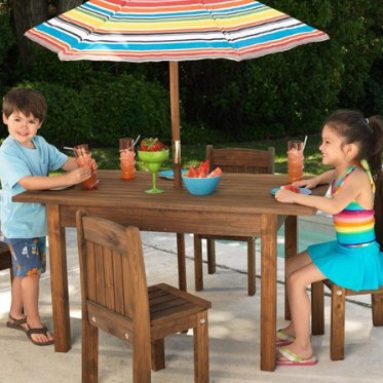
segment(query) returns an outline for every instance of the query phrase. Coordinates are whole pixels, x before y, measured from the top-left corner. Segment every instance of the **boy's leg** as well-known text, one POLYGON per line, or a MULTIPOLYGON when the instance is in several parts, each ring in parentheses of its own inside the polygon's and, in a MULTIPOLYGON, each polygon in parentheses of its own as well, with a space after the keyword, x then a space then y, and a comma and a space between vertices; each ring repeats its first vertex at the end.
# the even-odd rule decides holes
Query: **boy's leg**
MULTIPOLYGON (((22 303, 27 319, 26 330, 31 329, 40 329, 44 327, 41 321, 38 308, 39 286, 40 274, 45 271, 45 237, 40 238, 26 239, 8 239, 7 242, 9 244, 12 254, 12 260, 15 284, 12 288, 12 294, 14 291, 14 300, 12 297, 12 302, 11 309, 19 310, 22 303)), ((39 343, 44 343, 54 339, 49 333, 32 333, 30 336, 32 341, 39 343)))
MULTIPOLYGON (((40 274, 35 274, 22 278, 22 294, 24 305, 25 310, 27 317, 27 324, 29 328, 34 329, 39 329, 44 327, 41 321, 38 308, 39 290, 39 286, 40 274)), ((54 339, 48 332, 47 334, 32 334, 31 337, 34 342, 43 343, 54 339)))
POLYGON ((10 317, 11 317, 17 320, 25 317, 23 310, 24 304, 23 306, 22 291, 21 283, 23 279, 19 277, 15 277, 12 282, 11 294, 11 298, 10 317))

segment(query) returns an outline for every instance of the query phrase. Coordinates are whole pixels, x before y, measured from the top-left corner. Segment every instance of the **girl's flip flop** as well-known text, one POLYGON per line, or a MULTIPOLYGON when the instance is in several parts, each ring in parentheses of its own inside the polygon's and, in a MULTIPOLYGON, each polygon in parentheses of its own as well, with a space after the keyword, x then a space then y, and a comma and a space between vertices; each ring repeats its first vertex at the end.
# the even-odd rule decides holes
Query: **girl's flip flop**
POLYGON ((283 347, 278 350, 279 354, 277 358, 276 364, 279 366, 313 366, 317 364, 318 362, 317 358, 314 355, 310 358, 305 359, 299 355, 295 353, 286 347, 283 347))
POLYGON ((276 347, 281 347, 286 346, 292 343, 295 339, 296 338, 287 334, 281 329, 279 329, 276 334, 276 347))

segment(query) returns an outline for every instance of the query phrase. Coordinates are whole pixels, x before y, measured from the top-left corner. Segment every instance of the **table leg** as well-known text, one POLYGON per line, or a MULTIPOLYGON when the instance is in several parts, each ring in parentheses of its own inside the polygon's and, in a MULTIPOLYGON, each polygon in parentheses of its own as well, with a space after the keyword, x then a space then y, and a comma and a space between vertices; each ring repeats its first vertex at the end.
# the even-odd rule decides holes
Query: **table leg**
POLYGON ((180 290, 187 291, 186 269, 185 254, 185 238, 183 233, 177 233, 177 248, 178 266, 178 270, 179 286, 180 290))
POLYGON ((276 292, 277 272, 276 274, 277 250, 277 217, 274 215, 263 214, 261 217, 261 336, 261 370, 268 371, 274 371, 276 362, 276 307, 277 301, 276 292))
MULTIPOLYGON (((297 246, 297 216, 287 216, 285 222, 285 272, 286 270, 286 260, 291 257, 297 254, 298 251, 297 246)), ((285 276, 285 319, 290 321, 290 312, 289 308, 286 284, 287 280, 286 279, 286 273, 285 276)))
POLYGON ((69 312, 68 280, 67 275, 67 263, 65 237, 65 229, 60 226, 60 214, 58 205, 48 205, 47 210, 48 218, 49 253, 51 280, 51 288, 53 319, 55 342, 55 352, 66 352, 70 350, 71 346, 70 317, 69 312))

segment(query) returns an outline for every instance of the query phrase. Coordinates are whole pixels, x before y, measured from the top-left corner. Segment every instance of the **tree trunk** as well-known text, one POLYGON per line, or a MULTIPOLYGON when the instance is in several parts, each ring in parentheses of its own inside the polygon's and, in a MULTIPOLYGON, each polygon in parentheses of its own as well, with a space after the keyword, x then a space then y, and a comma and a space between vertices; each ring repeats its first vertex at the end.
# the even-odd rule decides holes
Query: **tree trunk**
POLYGON ((60 14, 78 6, 82 4, 84 2, 81 0, 62 0, 64 1, 59 1, 57 7, 57 14, 60 14))
POLYGON ((16 33, 21 61, 24 67, 27 68, 34 62, 34 54, 31 41, 24 37, 24 33, 29 29, 37 25, 46 20, 48 16, 47 9, 47 0, 12 0, 12 6, 16 33))

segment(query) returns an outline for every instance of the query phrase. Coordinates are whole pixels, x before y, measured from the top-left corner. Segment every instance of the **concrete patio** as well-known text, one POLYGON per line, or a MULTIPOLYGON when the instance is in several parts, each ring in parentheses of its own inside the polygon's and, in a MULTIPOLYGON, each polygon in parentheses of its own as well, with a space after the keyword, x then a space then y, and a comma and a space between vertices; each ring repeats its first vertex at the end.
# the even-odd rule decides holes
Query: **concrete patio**
MULTIPOLYGON (((217 274, 212 276, 205 271, 205 290, 197 294, 213 302, 209 315, 210 361, 210 382, 215 383, 277 382, 312 383, 382 382, 383 372, 383 328, 373 328, 371 318, 371 309, 362 303, 369 303, 369 297, 363 297, 362 302, 348 302, 346 320, 346 357, 344 361, 332 362, 329 357, 329 309, 330 299, 326 296, 326 335, 313 338, 314 351, 321 363, 313 367, 278 367, 274 373, 262 372, 259 367, 259 293, 254 297, 246 296, 246 249, 243 243, 221 242, 217 246, 217 274)), ((0 382, 56 383, 81 382, 80 301, 79 270, 78 265, 75 232, 71 228, 67 233, 69 286, 73 348, 69 353, 54 353, 52 347, 35 347, 22 332, 9 329, 5 326, 8 313, 10 297, 10 286, 8 272, 0 272, 0 357, 1 363, 0 382)), ((163 281, 173 285, 177 284, 175 235, 159 233, 142 233, 148 283, 152 284, 163 281)), ((152 382, 171 383, 193 382, 193 348, 190 333, 166 338, 166 369, 152 374, 152 382)), ((101 332, 100 343, 100 383, 131 382, 131 349, 124 342, 101 332)), ((48 272, 42 277, 40 306, 44 321, 51 328, 50 281, 48 272)), ((186 235, 188 281, 189 291, 194 292, 194 284, 192 235, 186 235)), ((278 326, 284 326, 283 305, 284 284, 278 283, 278 326)), ((283 282, 283 259, 279 257, 278 280, 283 282)), ((305 229, 316 223, 303 222, 305 229)), ((257 261, 257 273, 259 277, 259 251, 257 261)), ((257 277, 257 288, 260 289, 260 281, 257 277)), ((283 236, 279 236, 278 242, 283 241, 283 236)), ((328 230, 324 224, 322 230, 328 230)), ((301 242, 300 247, 306 244, 301 242)))

